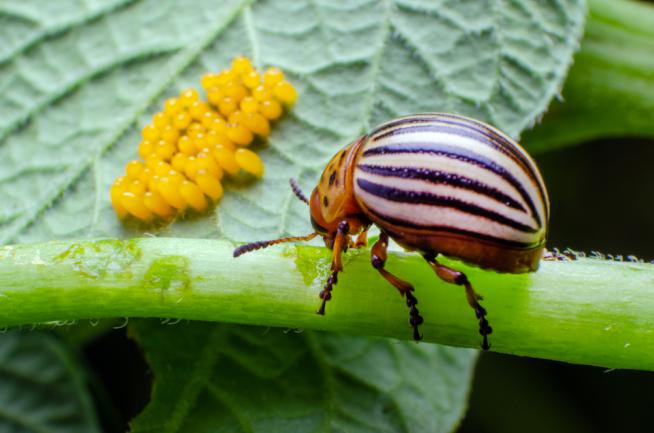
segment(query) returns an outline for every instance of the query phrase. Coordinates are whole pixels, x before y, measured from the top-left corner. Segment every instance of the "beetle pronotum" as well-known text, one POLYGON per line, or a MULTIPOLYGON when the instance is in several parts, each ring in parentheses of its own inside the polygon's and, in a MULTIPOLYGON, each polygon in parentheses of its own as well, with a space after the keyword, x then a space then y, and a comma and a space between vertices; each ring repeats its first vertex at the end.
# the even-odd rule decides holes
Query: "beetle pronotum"
POLYGON ((291 179, 291 186, 296 196, 310 206, 311 222, 315 230, 310 235, 250 243, 235 249, 234 256, 283 242, 309 240, 320 235, 333 253, 331 272, 320 295, 322 301, 317 313, 322 314, 342 268, 341 255, 348 247, 365 247, 367 230, 374 223, 382 233, 371 249, 371 265, 406 298, 414 340, 422 339, 417 327, 424 321, 419 313, 413 286, 385 269, 389 237, 406 249, 419 251, 440 280, 465 287, 466 300, 478 318, 483 350, 489 349, 488 336, 493 331, 486 318, 487 312, 478 302, 483 298, 476 293, 465 274, 440 263, 436 256, 443 254, 483 268, 508 273, 536 272, 545 246, 549 215, 549 203, 545 186, 534 162, 516 142, 498 130, 481 122, 457 115, 440 113, 425 113, 404 117, 384 123, 339 151, 328 164, 309 200, 291 179))

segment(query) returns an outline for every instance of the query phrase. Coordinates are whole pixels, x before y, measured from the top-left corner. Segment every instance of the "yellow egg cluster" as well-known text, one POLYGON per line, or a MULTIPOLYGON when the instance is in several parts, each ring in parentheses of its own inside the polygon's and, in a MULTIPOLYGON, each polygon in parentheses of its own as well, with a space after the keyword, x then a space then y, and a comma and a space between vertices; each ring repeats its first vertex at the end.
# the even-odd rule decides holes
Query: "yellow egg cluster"
POLYGON ((263 176, 264 166, 258 155, 245 147, 251 144, 256 135, 264 139, 270 134, 270 123, 282 115, 284 106, 291 106, 297 98, 297 92, 278 68, 270 68, 261 75, 246 57, 238 57, 233 60, 231 67, 218 73, 207 73, 202 77, 201 84, 207 94, 208 102, 203 101, 195 89, 183 90, 178 97, 166 100, 163 111, 154 114, 151 123, 143 128, 138 151, 143 161, 135 160, 127 163, 125 175, 117 178, 109 191, 112 204, 120 219, 130 215, 148 223, 156 218, 168 219, 190 208, 201 213, 209 208, 209 200, 218 201, 223 195, 221 180, 224 173, 234 176, 242 170, 257 177, 263 176))

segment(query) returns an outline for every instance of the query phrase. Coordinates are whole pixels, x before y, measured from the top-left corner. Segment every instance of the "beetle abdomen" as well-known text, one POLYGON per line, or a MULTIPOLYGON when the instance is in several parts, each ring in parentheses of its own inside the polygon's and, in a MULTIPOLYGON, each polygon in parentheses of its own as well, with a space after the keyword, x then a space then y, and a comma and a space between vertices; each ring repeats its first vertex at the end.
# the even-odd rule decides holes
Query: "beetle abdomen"
POLYGON ((372 220, 402 244, 455 256, 482 266, 510 272, 523 272, 532 269, 537 261, 523 251, 541 249, 546 237, 549 207, 545 186, 533 161, 519 145, 496 129, 475 120, 449 114, 427 113, 403 118, 386 123, 373 130, 359 150, 353 177, 355 196, 362 209, 372 220), (521 258, 490 258, 485 256, 514 250, 521 258), (516 269, 515 260, 526 262, 516 269))

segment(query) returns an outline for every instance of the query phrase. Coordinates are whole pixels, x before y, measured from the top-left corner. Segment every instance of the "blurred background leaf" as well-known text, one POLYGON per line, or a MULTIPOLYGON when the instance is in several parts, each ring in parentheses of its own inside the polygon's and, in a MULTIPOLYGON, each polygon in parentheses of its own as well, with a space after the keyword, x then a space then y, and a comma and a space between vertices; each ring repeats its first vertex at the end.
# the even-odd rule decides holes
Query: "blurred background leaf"
POLYGON ((333 431, 362 432, 423 432, 450 431, 457 425, 466 405, 470 379, 477 351, 372 338, 341 336, 324 333, 219 325, 198 322, 164 326, 157 321, 140 321, 130 328, 144 350, 156 377, 151 404, 132 424, 132 432, 201 432, 217 430, 251 432, 329 432, 333 431))
POLYGON ((86 374, 74 356, 70 354, 67 346, 54 337, 45 333, 11 331, 0 335, 0 431, 10 433, 64 432, 69 433, 94 433, 100 431, 92 399, 87 388, 88 384, 86 374))

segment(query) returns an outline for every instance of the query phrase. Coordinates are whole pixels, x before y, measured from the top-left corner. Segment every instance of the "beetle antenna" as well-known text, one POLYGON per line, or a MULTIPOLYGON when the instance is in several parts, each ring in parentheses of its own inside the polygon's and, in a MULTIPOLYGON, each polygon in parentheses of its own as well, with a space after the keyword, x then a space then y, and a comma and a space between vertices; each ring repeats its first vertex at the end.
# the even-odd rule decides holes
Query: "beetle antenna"
POLYGON ((314 232, 310 234, 305 236, 289 237, 272 240, 264 241, 259 241, 243 245, 236 248, 233 253, 233 257, 238 257, 243 254, 249 252, 260 249, 269 247, 269 246, 281 243, 297 241, 308 241, 316 237, 320 233, 314 232))
POLYGON ((307 198, 299 186, 294 178, 289 178, 289 183, 293 192, 298 199, 304 202, 305 202, 308 206, 309 202, 307 198))

